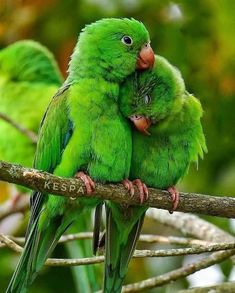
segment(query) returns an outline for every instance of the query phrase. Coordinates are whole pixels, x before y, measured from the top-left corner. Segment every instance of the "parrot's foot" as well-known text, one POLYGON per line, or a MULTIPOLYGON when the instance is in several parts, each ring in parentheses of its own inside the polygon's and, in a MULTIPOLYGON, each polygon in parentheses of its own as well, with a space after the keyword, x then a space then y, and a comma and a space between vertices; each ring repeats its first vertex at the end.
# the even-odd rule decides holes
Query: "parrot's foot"
POLYGON ((134 196, 135 192, 134 186, 136 186, 138 188, 139 192, 140 203, 142 204, 144 201, 148 199, 148 189, 146 185, 139 179, 135 179, 134 181, 131 181, 127 179, 123 180, 122 179, 122 183, 126 189, 127 189, 130 194, 131 198, 134 196))
POLYGON ((175 186, 171 186, 173 187, 170 187, 166 190, 170 193, 172 201, 172 209, 168 211, 170 212, 168 213, 172 213, 171 214, 177 209, 179 202, 179 193, 176 189, 175 186))
POLYGON ((125 179, 121 181, 121 182, 128 191, 132 199, 132 197, 133 197, 135 193, 134 186, 132 182, 133 181, 127 180, 129 179, 125 179))
POLYGON ((141 204, 148 199, 148 189, 146 185, 139 179, 135 179, 133 182, 133 184, 137 187, 139 191, 139 195, 140 201, 141 204))
POLYGON ((94 190, 95 188, 95 184, 93 180, 87 175, 83 172, 81 171, 77 173, 76 172, 75 178, 77 178, 81 179, 84 183, 86 188, 86 192, 87 194, 91 194, 94 190))

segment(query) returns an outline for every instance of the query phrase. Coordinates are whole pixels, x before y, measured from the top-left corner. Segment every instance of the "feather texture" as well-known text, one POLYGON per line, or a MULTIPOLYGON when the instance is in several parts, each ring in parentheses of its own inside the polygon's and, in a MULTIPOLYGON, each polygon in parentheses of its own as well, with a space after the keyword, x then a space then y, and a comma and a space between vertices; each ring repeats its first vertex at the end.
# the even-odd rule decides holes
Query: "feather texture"
MULTIPOLYGON (((104 182, 108 181, 115 182, 121 181, 129 175, 131 156, 131 129, 126 119, 121 114, 118 107, 119 83, 135 70, 140 49, 149 41, 149 35, 143 24, 133 19, 104 19, 86 27, 81 34, 71 59, 69 67, 69 75, 63 86, 53 98, 45 114, 41 124, 34 164, 35 167, 63 177, 72 177, 79 171, 83 171, 97 181, 104 182), (122 43, 123 35, 130 35, 133 41, 132 48, 122 43)), ((90 197, 73 200, 63 197, 33 193, 31 201, 31 216, 27 235, 26 248, 23 252, 16 270, 17 272, 13 277, 8 288, 7 292, 23 292, 33 281, 47 258, 53 250, 60 236, 78 217, 82 213, 83 209, 96 206, 100 201, 90 197), (19 290, 19 280, 22 285, 19 290), (26 268, 27 274, 22 273, 26 268)))
MULTIPOLYGON (((164 58, 156 55, 156 64, 152 70, 141 73, 137 72, 127 79, 122 85, 120 93, 120 107, 123 114, 127 118, 132 115, 139 115, 151 118, 152 124, 148 130, 151 135, 147 136, 133 129, 133 145, 130 175, 130 179, 141 179, 147 186, 162 189, 166 189, 176 184, 187 172, 191 162, 197 162, 199 157, 203 158, 203 153, 207 151, 206 145, 201 123, 202 111, 201 104, 194 96, 189 94, 185 89, 184 82, 179 71, 164 58)), ((120 292, 127 271, 128 265, 137 242, 144 217, 147 208, 145 206, 127 207, 122 207, 117 204, 107 202, 107 218, 105 243, 106 249, 104 289, 105 293, 120 292)))

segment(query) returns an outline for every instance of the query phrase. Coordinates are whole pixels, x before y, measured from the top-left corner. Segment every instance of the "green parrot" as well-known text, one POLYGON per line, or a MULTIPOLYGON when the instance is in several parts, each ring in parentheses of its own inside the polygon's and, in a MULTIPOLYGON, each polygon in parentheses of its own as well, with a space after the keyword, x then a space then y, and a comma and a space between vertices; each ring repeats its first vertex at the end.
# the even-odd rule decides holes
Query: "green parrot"
MULTIPOLYGON (((177 192, 174 186, 187 172, 190 162, 198 162, 198 156, 203 157, 203 152, 207 151, 203 130, 201 125, 202 109, 200 102, 186 91, 184 82, 179 71, 161 56, 155 56, 156 62, 153 70, 132 74, 122 85, 120 91, 120 108, 123 115, 131 120, 136 129, 133 129, 133 147, 130 174, 130 179, 144 182, 140 198, 142 203, 148 195, 145 184, 149 187, 161 189, 168 189, 172 195, 173 205, 173 211, 177 206, 177 192)), ((105 275, 103 289, 105 293, 116 293, 121 292, 121 287, 127 271, 128 265, 135 248, 144 219, 147 208, 145 205, 125 207, 107 200, 106 205, 105 263, 105 275)))
MULTIPOLYGON (((143 70, 150 68, 154 62, 154 54, 150 46, 148 32, 142 23, 134 19, 118 19, 106 18, 85 27, 81 33, 71 58, 68 77, 64 84, 52 99, 42 120, 39 135, 34 162, 34 167, 63 177, 78 177, 84 182, 87 194, 92 193, 95 187, 94 181, 105 182, 118 182, 128 177, 130 167, 132 143, 130 126, 128 122, 119 111, 118 100, 120 83, 136 69, 143 70)), ((34 192, 31 197, 31 213, 24 250, 6 292, 27 292, 27 289, 36 277, 48 256, 52 253, 60 237, 65 231, 78 217, 84 209, 93 207, 98 204, 99 200, 91 197, 79 199, 68 198, 34 192)))
MULTIPOLYGON (((41 118, 52 96, 60 87, 63 79, 60 72, 55 59, 49 50, 37 42, 29 40, 23 40, 12 44, 0 51, 0 113, 4 114, 11 118, 13 121, 27 129, 37 133, 41 118), (35 112, 34 108, 38 109, 35 112)), ((0 131, 1 135, 0 142, 0 156, 2 160, 20 164, 29 168, 32 164, 36 146, 30 139, 9 123, 0 119, 0 131)), ((96 271, 93 266, 79 266, 70 268, 75 276, 79 292, 85 292, 94 291, 98 289, 95 275, 96 271)), ((66 249, 69 257, 76 258, 88 257, 89 253, 89 247, 85 241, 73 241, 75 242, 66 244, 66 249)), ((82 217, 79 222, 76 222, 73 228, 73 232, 90 231, 91 227, 91 213, 86 212, 82 217)), ((16 189, 20 192, 13 199, 12 203, 21 198, 21 192, 25 192, 29 190, 18 185, 16 189)))
MULTIPOLYGON (((0 51, 0 113, 5 114, 15 122, 21 126, 36 133, 37 133, 41 118, 52 96, 58 89, 62 82, 62 76, 52 54, 43 46, 36 42, 29 40, 19 41, 5 48, 0 51), (32 111, 32 107, 37 110, 32 111)), ((6 161, 20 164, 26 167, 31 167, 35 151, 35 144, 26 136, 7 122, 0 119, 0 158, 6 161)))

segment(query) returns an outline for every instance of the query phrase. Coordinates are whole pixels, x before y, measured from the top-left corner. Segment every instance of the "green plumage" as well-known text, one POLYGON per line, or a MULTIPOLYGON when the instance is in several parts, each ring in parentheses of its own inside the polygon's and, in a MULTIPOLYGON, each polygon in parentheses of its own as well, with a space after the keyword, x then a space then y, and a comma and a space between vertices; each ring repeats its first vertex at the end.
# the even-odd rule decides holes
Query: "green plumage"
MULTIPOLYGON (((147 136, 133 129, 133 148, 130 175, 130 179, 140 179, 149 187, 164 189, 174 185, 186 174, 191 162, 197 163, 199 156, 203 158, 203 154, 206 150, 205 139, 200 121, 202 114, 202 109, 199 101, 185 90, 184 82, 179 71, 165 60, 164 57, 156 56, 156 62, 154 68, 150 71, 146 71, 142 73, 135 73, 125 81, 121 88, 120 95, 120 108, 124 116, 128 117, 132 115, 140 115, 151 118, 153 123, 149 130, 152 135, 147 136)), ((129 261, 132 255, 139 235, 145 212, 147 208, 145 206, 124 208, 108 201, 107 206, 106 240, 105 238, 106 252, 106 256, 104 290, 105 293, 116 293, 121 292, 121 288, 127 269, 129 261)))
MULTIPOLYGON (((0 112, 6 115, 20 125, 27 129, 37 133, 39 124, 42 116, 53 94, 55 93, 62 82, 62 77, 52 54, 44 47, 33 41, 19 41, 0 51, 0 112), (31 110, 34 106, 34 111, 31 110)), ((20 164, 27 167, 31 167, 33 158, 35 151, 35 145, 29 139, 8 123, 0 119, 0 158, 7 161, 20 164)))
MULTIPOLYGON (((117 102, 119 93, 119 83, 135 70, 137 57, 140 50, 149 40, 148 33, 142 23, 132 19, 104 19, 86 27, 80 35, 78 43, 72 56, 69 68, 69 76, 66 82, 53 98, 42 120, 34 163, 34 167, 65 177, 73 177, 77 171, 83 171, 87 173, 95 180, 103 182, 109 181, 116 182, 126 178, 129 174, 131 155, 131 131, 129 125, 119 111, 117 102), (132 47, 126 46, 121 40, 124 35, 130 35, 133 41, 132 47)), ((53 250, 63 232, 74 222, 85 207, 94 207, 99 201, 95 199, 87 198, 75 200, 43 194, 36 192, 31 197, 31 214, 26 245, 14 275, 9 285, 7 292, 26 292, 28 287, 35 278, 47 258, 53 250)))
MULTIPOLYGON (((0 52, 0 81, 1 85, 0 90, 0 112, 6 114, 19 124, 37 133, 41 118, 54 92, 56 92, 62 83, 62 78, 55 60, 53 56, 47 49, 37 42, 25 40, 14 43, 0 52)), ((32 164, 36 146, 31 141, 12 126, 0 119, 0 130, 1 134, 0 143, 0 155, 1 159, 30 167, 32 164)), ((78 288, 79 292, 98 290, 94 268, 93 266, 81 266, 71 268, 77 280, 78 288)), ((88 256, 90 248, 85 241, 78 241, 66 245, 69 256, 75 258, 88 256)), ((74 232, 87 231, 91 229, 91 219, 89 219, 90 214, 86 213, 79 222, 74 225, 74 232)), ((25 191, 24 187, 18 186, 18 189, 25 191)))

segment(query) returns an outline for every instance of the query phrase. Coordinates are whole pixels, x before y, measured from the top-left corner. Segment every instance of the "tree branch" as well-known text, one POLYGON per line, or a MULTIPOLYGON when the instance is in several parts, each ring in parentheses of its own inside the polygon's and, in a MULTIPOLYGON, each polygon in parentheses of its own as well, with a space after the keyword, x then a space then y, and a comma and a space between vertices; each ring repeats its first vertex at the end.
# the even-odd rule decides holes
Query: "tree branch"
POLYGON ((6 122, 12 126, 29 139, 32 143, 36 144, 38 139, 36 134, 32 131, 22 126, 12 119, 5 114, 0 112, 0 119, 4 120, 6 122))
POLYGON ((29 198, 28 196, 24 198, 20 198, 23 200, 21 200, 15 205, 8 205, 0 209, 0 221, 9 216, 10 215, 17 213, 23 213, 28 210, 29 206, 29 198))
MULTIPOLYGON (((0 180, 21 185, 36 190, 62 196, 66 196, 75 199, 73 198, 84 196, 84 189, 82 182, 78 179, 72 179, 57 177, 51 174, 33 169, 25 168, 18 165, 12 164, 6 162, 0 161, 0 180)), ((180 193, 180 200, 178 208, 179 211, 205 214, 230 218, 235 218, 235 198, 231 197, 220 197, 191 193, 180 193)), ((90 196, 106 200, 110 200, 125 205, 139 205, 139 199, 136 197, 130 198, 125 188, 119 184, 108 184, 104 185, 97 183, 95 193, 90 196)), ((169 210, 171 209, 171 197, 168 192, 155 189, 149 188, 149 197, 145 204, 147 206, 151 206, 157 208, 169 210)))
MULTIPOLYGON (((199 261, 182 267, 178 269, 157 277, 152 278, 136 283, 128 285, 123 287, 123 292, 139 292, 148 289, 154 288, 168 283, 187 276, 195 272, 208 267, 214 264, 221 262, 235 254, 235 249, 219 252, 214 253, 210 256, 199 261)), ((209 245, 207 247, 203 246, 196 246, 192 248, 180 249, 175 249, 152 251, 136 251, 133 257, 160 256, 171 256, 193 253, 202 253, 215 250, 222 249, 229 249, 235 247, 235 242, 231 243, 226 243, 222 244, 218 243, 209 245)), ((71 266, 86 265, 91 264, 100 263, 104 261, 104 256, 95 257, 80 259, 48 259, 45 265, 56 266, 71 266)), ((17 244, 13 241, 4 235, 0 234, 0 241, 15 252, 19 253, 22 251, 22 247, 17 244)))
MULTIPOLYGON (((232 243, 217 243, 204 246, 195 245, 194 247, 188 248, 170 249, 148 250, 135 250, 133 257, 135 258, 156 257, 160 257, 179 256, 193 254, 200 254, 204 253, 217 251, 235 249, 235 242, 232 243)), ((49 259, 46 261, 46 265, 53 266, 73 266, 93 264, 99 263, 104 261, 104 256, 100 256, 96 257, 87 258, 79 259, 49 259)), ((0 233, 0 241, 6 245, 9 248, 18 253, 22 252, 23 248, 8 237, 0 233)))
POLYGON ((230 293, 235 292, 235 282, 226 282, 224 283, 212 286, 198 287, 192 288, 190 289, 180 290, 179 293, 230 293))
MULTIPOLYGON (((235 241, 235 237, 215 225, 204 220, 195 215, 177 212, 172 215, 163 210, 148 209, 147 216, 165 225, 170 226, 179 230, 184 234, 193 236, 193 237, 201 239, 205 241, 217 243, 231 242, 235 241)), ((232 258, 233 263, 235 263, 235 255, 232 258)))
POLYGON ((235 249, 231 250, 220 252, 213 253, 213 254, 194 263, 189 264, 178 269, 174 270, 170 272, 157 277, 147 279, 143 281, 128 285, 123 287, 122 293, 130 293, 139 292, 157 287, 162 286, 171 282, 187 276, 196 272, 200 270, 221 262, 234 255, 235 253, 235 249))
MULTIPOLYGON (((167 236, 169 237, 164 236, 148 234, 141 234, 138 240, 138 241, 148 243, 157 243, 173 245, 173 244, 177 245, 194 246, 205 246, 211 244, 216 244, 210 242, 197 239, 187 238, 183 237, 167 236)), ((74 234, 70 234, 64 235, 60 238, 59 243, 66 243, 71 241, 78 240, 92 239, 93 237, 93 232, 81 232, 74 234)), ((7 237, 15 242, 20 245, 23 245, 25 241, 25 237, 17 237, 9 235, 7 237)))
POLYGON ((205 241, 212 242, 231 242, 235 240, 235 237, 231 235, 227 232, 221 229, 215 225, 204 220, 193 214, 176 212, 172 214, 172 215, 165 211, 161 210, 152 209, 148 209, 147 216, 153 219, 162 224, 167 225, 181 231, 185 235, 190 235, 198 239, 201 239, 205 241))

